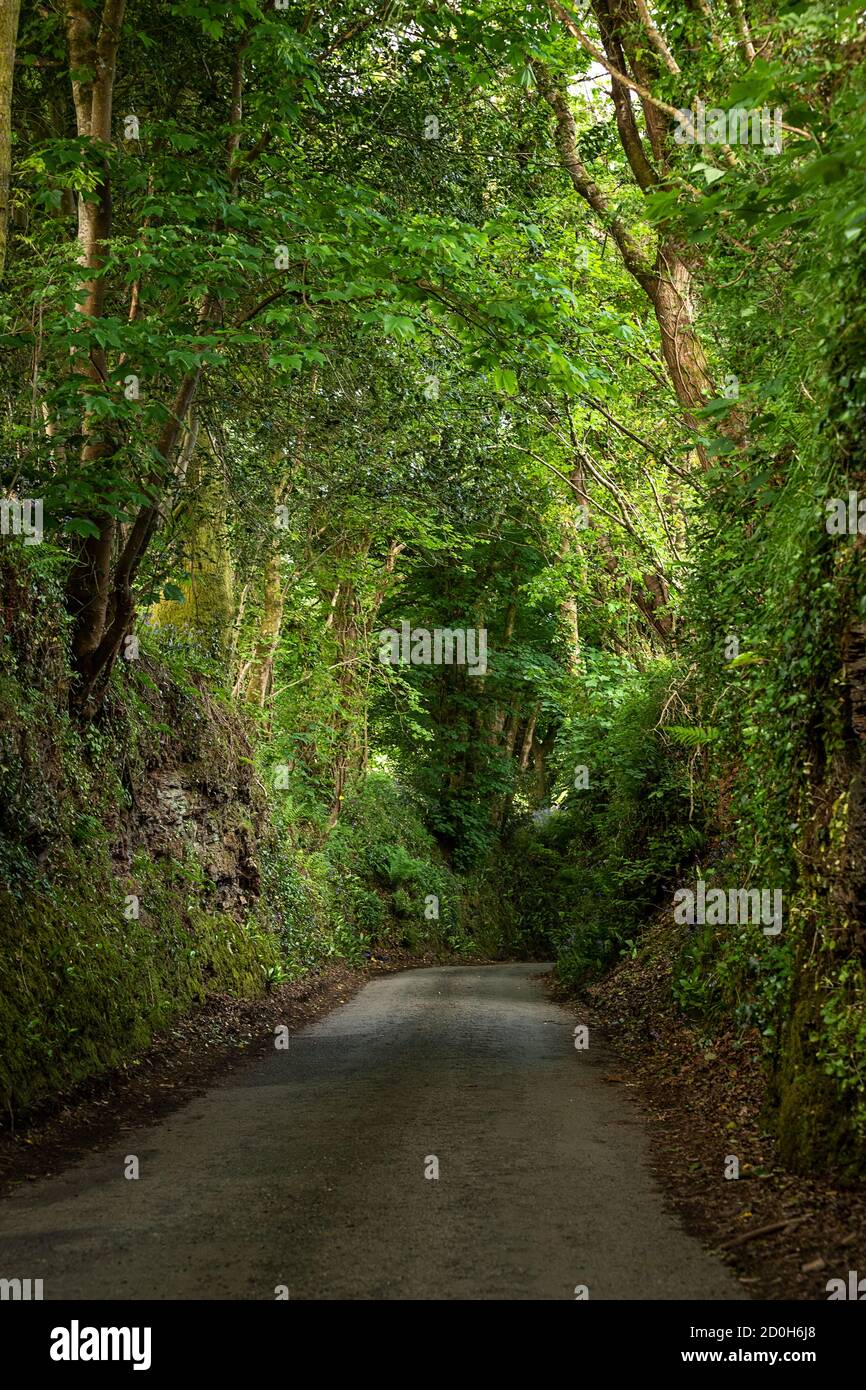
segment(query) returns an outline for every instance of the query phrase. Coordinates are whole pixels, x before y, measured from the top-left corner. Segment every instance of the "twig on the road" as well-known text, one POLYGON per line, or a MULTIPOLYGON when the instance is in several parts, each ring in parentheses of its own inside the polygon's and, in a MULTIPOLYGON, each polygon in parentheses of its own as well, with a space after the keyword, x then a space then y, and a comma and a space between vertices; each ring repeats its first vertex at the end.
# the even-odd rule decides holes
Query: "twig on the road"
POLYGON ((778 1231, 791 1229, 804 1219, 803 1215, 773 1222, 727 1239, 721 1242, 722 1248, 730 1249, 778 1231))

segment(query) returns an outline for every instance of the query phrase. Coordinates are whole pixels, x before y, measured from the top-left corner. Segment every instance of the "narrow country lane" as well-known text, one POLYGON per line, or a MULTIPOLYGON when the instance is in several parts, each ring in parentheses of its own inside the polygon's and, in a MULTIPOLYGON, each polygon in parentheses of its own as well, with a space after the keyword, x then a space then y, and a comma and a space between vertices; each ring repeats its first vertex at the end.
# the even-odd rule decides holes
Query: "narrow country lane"
POLYGON ((112 1150, 92 1155, 66 1173, 26 1186, 0 1205, 0 1262, 4 1271, 44 1280, 45 1298, 274 1298, 277 1286, 286 1285, 291 1299, 575 1299, 575 1286, 586 1285, 591 1299, 743 1298, 733 1277, 679 1227, 651 1176, 644 1123, 624 1092, 601 1079, 612 1063, 591 1037, 586 1053, 573 1048, 573 1015, 547 999, 539 979, 546 967, 537 964, 412 970, 370 983, 351 1001, 291 1038, 288 1049, 243 1065, 227 1080, 159 1124, 126 1133, 112 1150), (127 1154, 139 1159, 139 1180, 123 1177, 127 1154))

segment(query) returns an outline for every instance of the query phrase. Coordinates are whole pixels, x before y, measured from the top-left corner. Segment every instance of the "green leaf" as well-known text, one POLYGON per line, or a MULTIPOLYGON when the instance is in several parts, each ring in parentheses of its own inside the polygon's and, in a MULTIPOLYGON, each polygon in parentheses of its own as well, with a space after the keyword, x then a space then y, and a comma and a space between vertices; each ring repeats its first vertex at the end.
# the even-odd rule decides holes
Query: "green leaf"
POLYGON ((82 537, 95 538, 100 535, 100 530, 94 523, 84 518, 70 518, 65 521, 63 528, 65 532, 82 536, 82 537))
POLYGON ((498 367, 493 370, 493 383, 496 390, 501 391, 510 396, 516 395, 518 388, 518 382, 516 374, 513 369, 498 367))

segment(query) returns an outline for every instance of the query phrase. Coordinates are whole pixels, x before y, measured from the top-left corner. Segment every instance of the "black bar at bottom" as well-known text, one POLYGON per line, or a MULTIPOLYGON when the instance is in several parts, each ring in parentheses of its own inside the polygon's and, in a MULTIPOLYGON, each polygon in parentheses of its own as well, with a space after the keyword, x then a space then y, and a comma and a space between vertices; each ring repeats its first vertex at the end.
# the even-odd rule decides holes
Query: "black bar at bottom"
POLYGON ((6 1367, 46 1373, 53 1379, 133 1375, 135 1382, 192 1372, 221 1378, 262 1376, 360 1375, 430 1383, 436 1375, 463 1378, 467 1361, 482 1361, 486 1381, 500 1364, 509 1383, 528 1373, 534 1382, 562 1373, 561 1360, 580 1378, 624 1371, 689 1373, 707 1366, 773 1371, 799 1365, 826 1376, 859 1363, 866 1323, 860 1310, 835 1302, 734 1302, 576 1301, 566 1309, 547 1303, 427 1303, 395 1300, 393 1305, 340 1302, 0 1302, 0 1333, 6 1367))

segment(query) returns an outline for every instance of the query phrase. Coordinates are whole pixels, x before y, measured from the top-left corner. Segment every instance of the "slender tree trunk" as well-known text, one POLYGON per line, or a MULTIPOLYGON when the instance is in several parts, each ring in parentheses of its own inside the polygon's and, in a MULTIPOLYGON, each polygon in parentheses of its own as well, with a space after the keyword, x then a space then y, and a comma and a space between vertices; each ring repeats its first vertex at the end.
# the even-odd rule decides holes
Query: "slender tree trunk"
POLYGON ((183 555, 187 576, 180 585, 184 593, 184 601, 165 600, 154 606, 153 617, 158 626, 176 629, 209 654, 228 663, 234 619, 234 593, 233 572, 227 537, 227 498, 221 465, 204 430, 187 472, 189 500, 182 517, 184 534, 183 555))
MULTIPOLYGON (((582 666, 579 616, 576 596, 571 578, 566 576, 567 591, 560 604, 560 615, 567 644, 567 665, 570 673, 577 676, 582 666)), ((574 517, 569 513, 563 527, 559 555, 560 561, 577 560, 583 565, 578 526, 574 517)), ((577 491, 585 496, 585 472, 582 462, 578 461, 572 470, 570 482, 577 491)))
POLYGON ((694 412, 715 393, 708 371, 705 356, 694 328, 691 273, 677 244, 670 240, 660 244, 654 257, 643 242, 612 209, 605 195, 590 176, 579 155, 577 129, 566 95, 557 88, 545 66, 539 60, 531 60, 539 90, 556 117, 556 141, 562 165, 578 195, 591 207, 611 233, 625 266, 647 296, 658 324, 663 354, 672 385, 689 424, 695 426, 694 412))
MULTIPOLYGON (((96 31, 93 13, 76 0, 65 0, 67 40, 78 138, 107 147, 111 143, 112 108, 116 61, 126 0, 106 0, 96 31)), ((72 648, 75 664, 86 685, 107 624, 110 573, 116 526, 113 516, 98 514, 91 518, 99 533, 83 540, 71 571, 66 595, 73 620, 72 648)), ((102 157, 99 181, 92 193, 78 198, 79 262, 83 270, 78 293, 78 310, 83 319, 97 319, 102 316, 107 285, 101 273, 112 228, 111 190, 107 159, 102 157)), ((111 442, 103 426, 88 415, 82 423, 81 475, 97 477, 111 452, 111 442)), ((98 388, 107 378, 106 351, 93 346, 86 354, 80 350, 75 353, 75 369, 98 388)))
POLYGON ((333 620, 331 625, 336 647, 339 665, 337 678, 338 702, 334 717, 334 739, 335 753, 332 770, 332 799, 328 823, 331 828, 338 820, 346 792, 355 771, 363 742, 357 666, 359 655, 360 610, 354 580, 346 579, 339 582, 332 611, 333 620))
POLYGON ((0 280, 4 274, 10 218, 11 177, 11 118, 13 82, 20 4, 20 0, 0 0, 0 280))
POLYGON ((518 760, 520 771, 525 772, 529 766, 530 756, 534 739, 536 723, 540 707, 536 706, 531 713, 526 723, 522 736, 518 760))
POLYGON ((246 683, 245 699, 263 709, 272 687, 274 661, 279 640, 283 616, 282 555, 274 549, 268 559, 265 570, 261 616, 259 621, 255 649, 246 683))
MULTIPOLYGON (((114 518, 98 513, 89 517, 99 532, 83 541, 67 582, 67 603, 73 619, 72 651, 77 674, 72 703, 80 717, 90 718, 100 703, 115 660, 135 615, 133 584, 140 564, 160 520, 160 500, 171 471, 176 448, 198 388, 202 367, 191 367, 179 385, 154 451, 158 462, 140 482, 139 489, 152 495, 153 501, 143 505, 120 545, 114 518)), ((92 13, 77 0, 65 0, 66 26, 78 134, 108 144, 111 139, 112 96, 125 0, 106 0, 97 33, 93 32, 92 13)), ((111 195, 106 161, 100 182, 90 202, 79 198, 80 260, 84 270, 78 310, 92 318, 102 315, 106 281, 98 273, 104 265, 104 249, 111 235, 111 195)), ((231 132, 226 147, 226 165, 232 195, 237 185, 244 55, 250 39, 245 34, 236 50, 230 101, 231 132)), ((90 419, 83 423, 82 472, 98 476, 111 452, 110 440, 90 419)), ((98 384, 106 380, 105 353, 94 350, 76 367, 98 384)), ((197 320, 203 331, 216 312, 212 293, 205 291, 197 320)))
MULTIPOLYGON (((696 330, 693 280, 694 256, 678 239, 662 231, 653 255, 641 230, 629 225, 591 177, 580 156, 576 127, 567 95, 558 88, 543 61, 534 58, 530 60, 540 94, 552 109, 556 120, 556 142, 561 162, 577 194, 587 203, 611 235, 626 268, 647 296, 657 321, 665 364, 687 425, 697 428, 695 412, 716 394, 701 341, 696 330)), ((650 91, 662 68, 668 74, 681 72, 679 64, 650 21, 646 5, 632 0, 593 0, 592 6, 605 51, 593 50, 610 64, 613 100, 620 143, 639 189, 647 194, 658 188, 669 175, 670 119, 650 91), (639 131, 632 104, 635 83, 640 91, 646 138, 639 131), (648 43, 639 42, 642 29, 648 43)), ((588 39, 556 0, 547 1, 562 26, 586 48, 588 39)), ((739 412, 733 410, 719 428, 738 443, 743 437, 743 422, 739 412)), ((695 450, 702 467, 710 466, 705 449, 695 450)))

